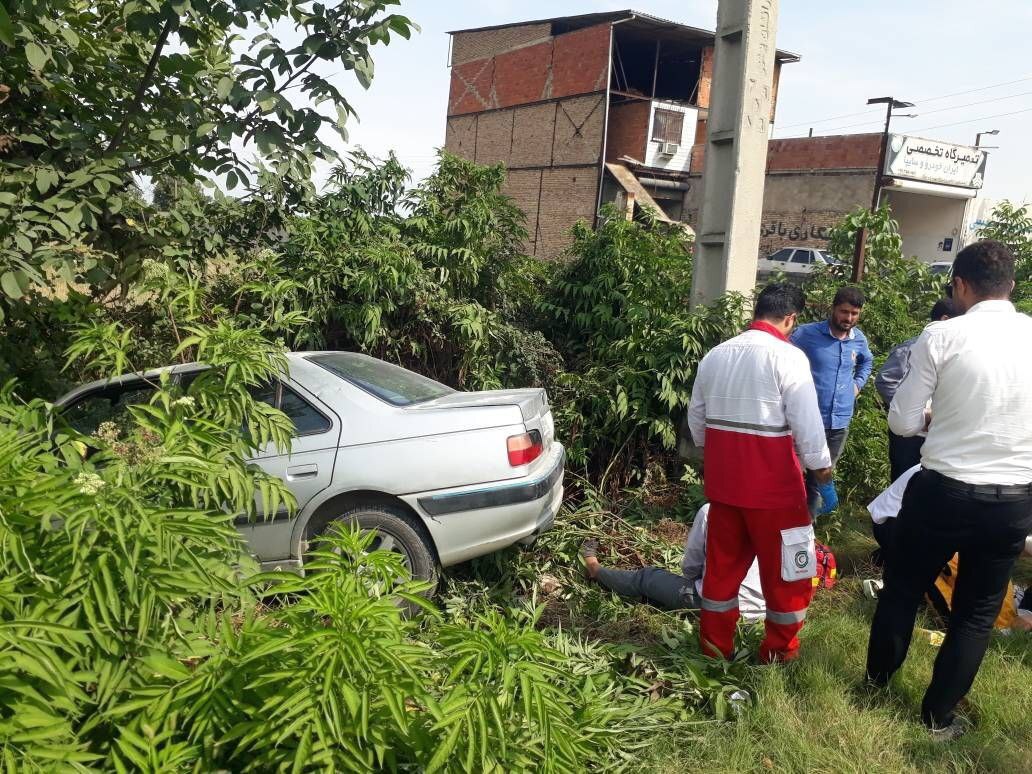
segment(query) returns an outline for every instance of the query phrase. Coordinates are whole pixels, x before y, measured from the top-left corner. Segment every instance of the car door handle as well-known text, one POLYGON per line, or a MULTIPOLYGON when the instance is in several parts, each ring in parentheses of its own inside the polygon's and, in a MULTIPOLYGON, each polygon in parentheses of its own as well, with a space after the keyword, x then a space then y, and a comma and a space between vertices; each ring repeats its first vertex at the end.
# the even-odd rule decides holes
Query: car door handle
POLYGON ((317 476, 318 472, 318 464, 309 464, 307 465, 291 466, 286 469, 286 476, 288 481, 313 478, 317 476))

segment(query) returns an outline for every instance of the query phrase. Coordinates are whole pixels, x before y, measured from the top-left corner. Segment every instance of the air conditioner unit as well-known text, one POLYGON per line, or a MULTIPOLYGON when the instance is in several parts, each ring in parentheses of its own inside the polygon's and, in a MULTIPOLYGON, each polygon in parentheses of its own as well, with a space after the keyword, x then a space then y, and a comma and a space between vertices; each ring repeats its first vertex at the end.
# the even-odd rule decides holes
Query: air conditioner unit
POLYGON ((661 142, 658 154, 666 156, 673 156, 678 152, 679 144, 675 142, 661 142))

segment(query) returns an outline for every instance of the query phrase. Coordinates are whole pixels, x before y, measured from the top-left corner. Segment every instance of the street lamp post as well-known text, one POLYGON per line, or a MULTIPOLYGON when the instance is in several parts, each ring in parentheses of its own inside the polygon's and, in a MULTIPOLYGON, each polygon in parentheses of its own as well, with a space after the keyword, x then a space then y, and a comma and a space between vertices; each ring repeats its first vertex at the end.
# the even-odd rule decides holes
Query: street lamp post
MULTIPOLYGON (((872 98, 867 101, 867 105, 886 104, 886 114, 875 177, 875 181, 870 210, 873 212, 877 210, 882 186, 882 174, 886 156, 890 124, 894 109, 913 107, 914 103, 898 100, 891 96, 872 98)), ((857 235, 853 263, 852 282, 859 282, 863 275, 864 269, 864 257, 866 238, 866 229, 861 228, 857 235)))
POLYGON ((914 106, 914 103, 898 100, 891 96, 868 99, 867 105, 886 104, 886 113, 885 122, 881 144, 878 165, 876 173, 874 192, 872 197, 871 212, 875 211, 878 206, 880 196, 882 180, 882 173, 886 156, 890 124, 894 109, 900 109, 914 106))
POLYGON ((980 138, 984 135, 992 135, 994 136, 999 134, 999 129, 987 130, 989 131, 980 132, 976 134, 975 148, 980 148, 980 138))

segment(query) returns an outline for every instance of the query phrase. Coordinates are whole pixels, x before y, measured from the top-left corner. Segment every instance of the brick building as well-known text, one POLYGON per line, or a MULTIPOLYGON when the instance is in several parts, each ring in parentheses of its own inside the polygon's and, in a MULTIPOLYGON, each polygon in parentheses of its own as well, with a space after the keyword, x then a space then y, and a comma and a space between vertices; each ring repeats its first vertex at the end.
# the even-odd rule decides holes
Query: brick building
MULTIPOLYGON (((551 259, 567 246, 569 228, 580 219, 594 220, 601 202, 619 199, 627 206, 658 206, 665 217, 681 220, 694 143, 704 137, 712 69, 713 33, 630 11, 618 11, 451 32, 451 77, 445 149, 481 163, 505 163, 509 171, 507 192, 525 211, 530 235, 527 253, 551 259), (615 170, 634 191, 628 191, 606 165, 631 171, 615 170)), ((799 57, 779 51, 776 68, 799 57)))
MULTIPOLYGON (((594 221, 603 202, 614 202, 630 215, 644 207, 666 220, 697 224, 713 63, 714 33, 629 10, 523 22, 451 32, 451 74, 445 149, 483 164, 503 162, 508 169, 507 192, 526 212, 529 235, 526 252, 546 259, 556 257, 569 245, 569 228, 579 220, 594 221)), ((826 247, 828 228, 856 206, 869 204, 877 182, 882 133, 773 140, 769 143, 760 255, 790 246, 826 247)), ((969 159, 972 163, 930 173, 920 164, 887 163, 882 179, 885 194, 901 224, 905 251, 928 260, 942 259, 958 248, 966 204, 980 186, 985 154, 975 149, 950 150, 944 144, 902 137, 903 155, 937 146, 940 167, 944 153, 969 159)), ((780 50, 776 52, 771 118, 773 128, 782 65, 800 60, 798 55, 780 50)))

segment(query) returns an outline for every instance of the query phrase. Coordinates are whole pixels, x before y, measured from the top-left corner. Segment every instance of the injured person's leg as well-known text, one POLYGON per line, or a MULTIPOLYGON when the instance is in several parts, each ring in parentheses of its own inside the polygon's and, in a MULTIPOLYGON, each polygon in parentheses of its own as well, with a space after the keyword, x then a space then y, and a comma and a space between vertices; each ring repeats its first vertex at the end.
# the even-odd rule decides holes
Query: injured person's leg
POLYGON ((601 586, 622 596, 644 601, 666 610, 686 610, 699 608, 699 599, 693 582, 682 576, 657 567, 646 567, 635 570, 624 570, 605 568, 597 559, 598 541, 588 540, 582 547, 581 552, 588 576, 601 586))

